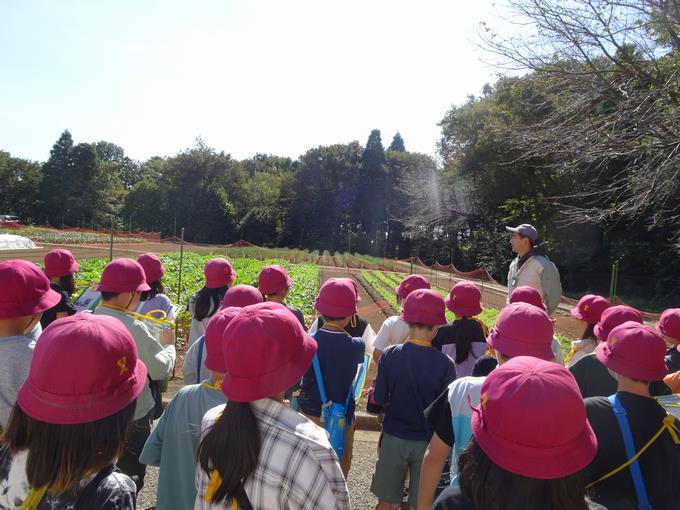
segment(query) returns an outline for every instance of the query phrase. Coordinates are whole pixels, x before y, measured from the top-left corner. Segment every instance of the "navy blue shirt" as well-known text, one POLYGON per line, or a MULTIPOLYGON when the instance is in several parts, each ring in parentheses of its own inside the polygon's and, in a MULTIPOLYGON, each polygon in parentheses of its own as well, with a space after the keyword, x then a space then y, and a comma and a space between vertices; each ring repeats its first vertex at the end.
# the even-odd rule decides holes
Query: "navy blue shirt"
POLYGON ((422 441, 430 441, 432 434, 432 430, 425 420, 424 411, 447 387, 456 377, 455 365, 449 357, 430 346, 423 346, 410 342, 389 346, 383 353, 379 361, 374 393, 375 401, 386 409, 383 425, 384 432, 403 439, 422 441))
MULTIPOLYGON (((359 365, 364 361, 365 342, 361 339, 348 336, 346 332, 336 332, 320 329, 313 335, 318 345, 317 355, 327 397, 330 401, 344 405, 359 365)), ((301 411, 307 415, 319 417, 321 413, 321 403, 314 368, 311 364, 302 381, 298 402, 301 411)), ((353 422, 355 402, 351 397, 347 414, 348 422, 353 422)))

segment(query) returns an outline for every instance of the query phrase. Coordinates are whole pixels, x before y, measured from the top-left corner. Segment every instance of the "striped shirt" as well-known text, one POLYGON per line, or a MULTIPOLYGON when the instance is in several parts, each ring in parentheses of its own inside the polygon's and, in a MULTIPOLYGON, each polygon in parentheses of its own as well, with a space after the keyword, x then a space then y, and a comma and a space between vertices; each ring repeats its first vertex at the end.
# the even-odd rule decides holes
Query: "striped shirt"
MULTIPOLYGON (((254 414, 260 424, 261 444, 258 466, 243 486, 254 510, 288 509, 293 510, 299 509, 338 510, 350 509, 348 489, 335 454, 329 442, 325 431, 297 412, 272 399, 263 399, 250 403, 254 414)), ((193 510, 215 510, 229 508, 228 502, 223 501, 221 505, 213 505, 204 498, 211 475, 205 472, 198 464, 196 471, 197 496, 193 510)), ((202 429, 203 434, 215 422, 224 409, 224 405, 209 410, 203 418, 202 429)))

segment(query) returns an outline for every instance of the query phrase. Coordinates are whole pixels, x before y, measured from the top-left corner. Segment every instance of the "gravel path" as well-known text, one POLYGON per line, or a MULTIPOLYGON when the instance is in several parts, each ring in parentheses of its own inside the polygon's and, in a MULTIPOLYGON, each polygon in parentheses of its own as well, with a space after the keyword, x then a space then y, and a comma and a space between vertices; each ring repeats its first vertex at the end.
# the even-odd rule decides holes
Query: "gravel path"
MULTIPOLYGON (((377 500, 370 490, 371 477, 373 472, 377 455, 377 444, 379 436, 378 432, 357 430, 355 434, 354 450, 352 466, 349 475, 348 484, 351 500, 352 508, 358 510, 372 510, 377 505, 377 500)), ((158 473, 158 468, 148 467, 144 488, 138 496, 137 508, 143 510, 150 510, 154 508, 155 503, 158 473)))

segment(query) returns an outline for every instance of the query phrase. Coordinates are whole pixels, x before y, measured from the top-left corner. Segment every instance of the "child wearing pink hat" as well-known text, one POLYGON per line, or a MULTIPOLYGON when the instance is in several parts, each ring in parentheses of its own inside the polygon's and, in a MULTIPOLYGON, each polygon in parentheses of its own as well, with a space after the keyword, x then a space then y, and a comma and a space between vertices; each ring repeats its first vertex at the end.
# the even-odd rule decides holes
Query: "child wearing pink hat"
POLYGON ((680 351, 677 350, 680 345, 680 308, 673 308, 666 310, 662 313, 656 326, 657 332, 662 335, 667 346, 666 363, 671 374, 680 371, 680 351))
POLYGON ((616 392, 608 397, 594 397, 585 399, 587 415, 599 442, 597 455, 588 468, 586 477, 594 500, 608 508, 625 510, 638 508, 675 509, 680 503, 680 423, 663 408, 650 394, 650 381, 662 381, 667 372, 664 357, 666 349, 662 336, 652 329, 631 320, 613 328, 609 333, 606 341, 598 346, 595 354, 617 382, 616 392))
POLYGON ((138 307, 137 312, 143 315, 160 310, 165 313, 165 319, 171 322, 176 321, 175 313, 176 307, 174 307, 169 297, 165 295, 162 280, 165 270, 163 263, 155 253, 149 252, 139 256, 137 260, 144 270, 146 281, 150 288, 149 290, 143 292, 141 297, 142 301, 138 307))
MULTIPOLYGON (((426 417, 434 433, 426 451, 421 472, 418 508, 431 508, 444 465, 454 449, 453 466, 453 485, 458 485, 457 459, 470 441, 472 412, 470 405, 476 406, 480 404, 481 387, 485 381, 485 377, 463 377, 455 380, 430 406, 426 411, 426 417)), ((530 356, 553 362, 555 358, 551 346, 553 335, 553 323, 545 310, 527 303, 517 302, 508 305, 499 312, 495 325, 488 336, 487 341, 500 365, 516 356, 530 356)))
MULTIPOLYGON (((509 299, 509 303, 514 303, 521 302, 531 304, 547 312, 548 308, 543 301, 540 293, 534 288, 527 286, 521 286, 514 289, 510 295, 509 299)), ((554 335, 551 344, 551 348, 555 356, 555 362, 564 365, 564 355, 559 341, 554 335)))
MULTIPOLYGON (((205 363, 207 355, 206 344, 206 335, 202 335, 199 339, 190 346, 186 353, 183 368, 183 379, 185 385, 189 385, 200 384, 208 375, 208 370, 205 363)), ((243 284, 239 284, 228 289, 224 297, 219 311, 232 307, 239 308, 263 302, 263 297, 259 290, 250 285, 243 284)))
POLYGON ((59 303, 43 313, 40 322, 42 329, 46 328, 50 324, 58 318, 62 318, 75 314, 76 310, 71 301, 71 297, 76 291, 74 278, 74 274, 80 267, 73 255, 69 250, 63 249, 56 249, 47 253, 44 258, 44 271, 50 282, 50 287, 61 296, 59 303))
POLYGON ((170 328, 161 329, 160 336, 151 332, 143 322, 128 313, 134 311, 140 303, 142 292, 151 289, 146 282, 144 268, 133 259, 121 258, 112 261, 104 268, 98 288, 102 296, 102 301, 93 314, 110 316, 120 321, 131 334, 136 343, 140 358, 147 368, 148 372, 147 380, 137 402, 134 418, 134 424, 127 438, 125 450, 117 465, 125 473, 134 478, 139 491, 143 486, 147 467, 139 462, 139 455, 146 440, 150 434, 152 421, 156 415, 155 411, 160 403, 160 391, 159 382, 168 378, 172 372, 176 358, 174 329, 170 328))
POLYGON ((302 379, 297 402, 302 413, 316 423, 321 425, 322 408, 332 403, 346 405, 346 423, 344 453, 340 461, 343 473, 346 477, 351 466, 353 448, 355 403, 353 386, 359 365, 364 361, 365 344, 362 339, 351 337, 344 329, 353 315, 357 312, 356 304, 357 300, 355 288, 348 278, 330 278, 321 286, 314 306, 324 319, 324 324, 313 336, 319 346, 316 356, 322 381, 318 380, 313 366, 309 367, 302 379), (327 402, 322 402, 321 385, 325 391, 327 402))
MULTIPOLYGON (((369 322, 357 313, 352 316, 349 322, 344 329, 353 337, 361 338, 364 342, 366 346, 366 352, 369 354, 373 353, 373 343, 376 335, 372 327, 369 322)), ((309 329, 309 334, 313 335, 319 328, 323 326, 323 317, 318 315, 309 329)), ((345 278, 354 286, 357 297, 357 303, 361 302, 361 298, 359 295, 359 288, 355 278, 345 278)))
POLYGON ((228 261, 223 258, 215 258, 208 261, 204 267, 205 285, 196 293, 189 298, 187 309, 192 315, 192 320, 188 342, 189 347, 204 334, 210 319, 219 309, 223 298, 227 291, 232 285, 237 275, 228 261))
POLYGON ((424 452, 433 433, 423 415, 425 408, 457 377, 453 361, 449 357, 432 347, 431 343, 439 327, 446 324, 444 299, 435 291, 426 288, 412 291, 405 300, 400 318, 409 325, 409 333, 406 342, 388 347, 383 353, 379 361, 374 394, 375 402, 386 408, 377 462, 370 489, 379 499, 378 509, 398 509, 401 503, 405 477, 410 473, 409 504, 412 509, 416 507, 420 470, 424 452))
POLYGON ((233 318, 223 334, 223 348, 226 372, 221 386, 228 403, 209 410, 203 418, 202 435, 197 456, 195 510, 218 510, 228 508, 278 509, 289 508, 305 508, 323 510, 348 510, 350 506, 347 486, 325 431, 283 403, 284 392, 303 376, 317 351, 317 344, 303 329, 293 314, 282 305, 275 303, 262 303, 244 308, 233 318))
POLYGON ((595 327, 600 320, 603 312, 611 306, 610 302, 604 297, 592 294, 585 294, 579 301, 576 307, 572 308, 570 314, 582 323, 584 327, 583 333, 580 339, 571 341, 571 348, 565 360, 566 367, 571 367, 578 361, 585 356, 593 352, 599 343, 594 331, 595 327))
POLYGON ((303 313, 297 307, 285 303, 286 298, 293 283, 285 268, 279 265, 269 265, 263 267, 258 276, 258 289, 262 294, 265 301, 277 302, 287 307, 298 319, 301 323, 304 329, 307 330, 303 313))
POLYGON ((0 430, 6 425, 19 388, 28 374, 35 343, 31 333, 39 324, 42 313, 59 303, 61 295, 51 289, 47 276, 33 263, 21 260, 0 262, 0 324, 0 430))
MULTIPOLYGON (((577 382, 584 398, 598 396, 607 396, 612 394, 616 391, 617 383, 594 352, 585 356, 569 368, 577 382)), ((630 321, 642 324, 643 320, 641 313, 633 308, 625 305, 618 305, 607 308, 602 314, 600 321, 594 326, 594 332, 600 342, 604 342, 612 330, 625 322, 630 321)), ((650 390, 653 396, 667 395, 669 390, 662 381, 658 380, 651 383, 650 390)))
MULTIPOLYGON (((385 319, 373 342, 373 359, 377 363, 382 353, 388 346, 398 344, 404 342, 409 333, 408 325, 397 315, 385 319)), ((397 298, 397 302, 401 305, 412 291, 420 289, 430 289, 430 283, 426 278, 420 275, 409 275, 404 278, 394 290, 397 298)))
POLYGON ((240 311, 242 307, 230 307, 219 310, 210 320, 205 335, 206 369, 202 372, 205 380, 198 384, 189 385, 180 389, 167 406, 144 446, 139 461, 147 465, 160 466, 156 496, 155 510, 193 509, 196 496, 195 480, 196 470, 196 455, 199 439, 201 420, 207 411, 226 402, 222 387, 226 369, 223 346, 224 340, 224 332, 231 321, 240 311))
POLYGON ((123 451, 126 433, 132 425, 136 399, 144 387, 146 379, 146 368, 139 358, 134 339, 121 323, 115 318, 84 313, 56 320, 45 331, 36 346, 28 377, 20 389, 9 422, 0 442, 0 508, 29 510, 78 509, 134 510, 136 500, 136 487, 129 477, 114 470, 114 464, 123 451))
POLYGON ((597 440, 588 421, 579 390, 568 370, 559 364, 521 355, 508 361, 493 371, 485 380, 481 388, 481 402, 474 407, 471 424, 472 440, 459 459, 459 486, 452 486, 443 491, 433 506, 434 510, 482 510, 491 509, 518 510, 586 510, 605 509, 587 499, 583 479, 583 470, 594 457, 597 449, 597 440))
POLYGON ((466 281, 460 281, 454 286, 445 300, 446 307, 455 315, 454 321, 440 328, 432 341, 433 346, 454 360, 457 377, 471 376, 476 361, 487 351, 486 338, 488 334, 488 329, 482 321, 474 317, 482 312, 481 293, 474 283, 466 281))

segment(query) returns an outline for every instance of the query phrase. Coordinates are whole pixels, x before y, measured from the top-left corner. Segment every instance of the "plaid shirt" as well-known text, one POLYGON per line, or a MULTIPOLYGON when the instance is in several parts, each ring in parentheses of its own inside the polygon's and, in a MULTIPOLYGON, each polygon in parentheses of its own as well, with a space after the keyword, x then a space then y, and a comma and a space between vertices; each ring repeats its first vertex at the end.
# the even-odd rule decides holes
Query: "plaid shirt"
MULTIPOLYGON (((339 510, 350 509, 348 489, 335 454, 329 442, 325 431, 295 411, 272 399, 261 399, 250 404, 260 425, 261 445, 258 466, 246 482, 244 487, 254 510, 295 509, 339 510)), ((210 476, 198 465, 196 471, 196 481, 197 495, 194 510, 215 510, 229 508, 229 504, 213 505, 204 499, 210 476)), ((203 419, 202 428, 203 433, 214 423, 224 409, 224 404, 208 411, 203 419)))

